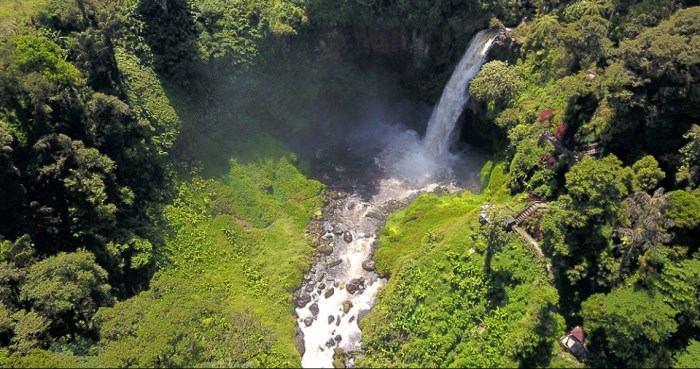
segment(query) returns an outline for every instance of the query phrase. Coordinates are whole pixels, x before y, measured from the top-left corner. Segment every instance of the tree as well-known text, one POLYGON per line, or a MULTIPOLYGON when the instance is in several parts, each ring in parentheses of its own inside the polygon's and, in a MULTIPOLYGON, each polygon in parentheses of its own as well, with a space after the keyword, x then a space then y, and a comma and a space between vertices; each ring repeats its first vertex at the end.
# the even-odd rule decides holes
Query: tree
POLYGON ((14 135, 11 133, 9 125, 0 120, 0 190, 0 222, 0 236, 12 237, 16 234, 18 227, 21 222, 21 212, 24 201, 26 201, 26 192, 21 182, 21 174, 14 162, 13 151, 14 135))
POLYGON ((637 191, 623 202, 626 217, 623 226, 616 229, 617 236, 622 240, 618 247, 624 251, 620 266, 621 270, 627 266, 629 262, 634 261, 639 255, 649 250, 655 251, 663 244, 671 241, 671 235, 666 232, 674 223, 664 214, 671 206, 667 196, 664 196, 664 188, 659 188, 652 196, 642 191, 637 191))
MULTIPOLYGON (((588 68, 595 65, 606 56, 608 50, 612 48, 612 42, 607 38, 608 30, 611 24, 606 20, 598 15, 584 15, 583 17, 568 25, 562 35, 562 39, 571 51, 578 58, 581 68, 588 68)), ((585 1, 588 3, 594 3, 591 1, 585 1)))
POLYGON ((676 174, 676 181, 680 183, 684 183, 692 187, 700 183, 700 126, 693 124, 687 133, 682 136, 689 141, 680 149, 681 159, 681 165, 676 174))
POLYGON ((631 173, 628 169, 622 167, 622 161, 611 155, 599 160, 586 156, 566 174, 567 190, 577 206, 588 216, 600 216, 610 219, 614 218, 620 211, 620 201, 629 193, 626 184, 630 182, 631 173))
POLYGON ((691 340, 686 348, 682 351, 676 355, 675 361, 674 368, 689 368, 696 367, 700 361, 700 343, 696 340, 691 340))
POLYGON ((683 190, 678 190, 670 193, 671 199, 672 207, 667 214, 673 220, 676 227, 687 229, 692 229, 700 225, 700 194, 683 190))
POLYGON ((552 44, 554 40, 556 40, 558 34, 562 29, 556 16, 551 14, 546 14, 536 18, 533 22, 531 32, 528 40, 531 45, 535 47, 546 47, 552 44))
POLYGON ((677 261, 673 259, 669 252, 662 252, 645 261, 650 265, 649 272, 642 275, 642 283, 652 290, 678 313, 676 320, 679 324, 679 332, 676 336, 681 339, 689 339, 700 327, 700 254, 696 254, 691 258, 677 261))
POLYGON ((20 295, 20 287, 26 277, 26 272, 17 268, 15 265, 5 262, 0 262, 0 300, 6 307, 12 311, 16 311, 21 306, 20 295))
POLYGON ((521 79, 506 62, 498 61, 491 61, 483 66, 477 75, 471 82, 469 87, 469 91, 476 99, 488 103, 489 109, 493 109, 507 102, 512 98, 517 95, 523 84, 521 79))
POLYGON ((657 187, 660 181, 664 179, 665 174, 659 167, 658 163, 654 157, 650 155, 648 155, 635 162, 632 166, 633 175, 632 184, 632 191, 649 191, 657 187))
POLYGON ((86 147, 82 141, 74 140, 63 134, 43 136, 33 147, 35 154, 31 167, 35 168, 32 174, 32 185, 41 191, 36 194, 34 199, 40 204, 49 207, 65 229, 70 230, 70 236, 78 238, 104 236, 115 227, 117 206, 128 198, 128 194, 120 190, 113 172, 115 167, 115 162, 95 149, 86 147))
POLYGON ((669 152, 678 150, 683 144, 680 133, 689 129, 700 117, 700 74, 696 72, 700 64, 700 43, 697 38, 700 33, 700 7, 692 7, 678 11, 667 20, 654 27, 645 29, 634 39, 622 41, 616 54, 624 62, 624 66, 634 75, 628 87, 635 93, 632 103, 617 105, 618 119, 623 120, 630 128, 623 135, 634 134, 645 140, 647 151, 660 158, 669 152))
POLYGON ((32 310, 28 312, 20 310, 11 316, 14 321, 14 334, 12 338, 13 349, 21 353, 25 353, 32 349, 41 348, 47 348, 49 339, 48 328, 51 323, 50 319, 43 316, 32 310))
POLYGON ((23 301, 30 303, 38 314, 44 318, 52 320, 52 326, 62 328, 61 332, 81 333, 91 329, 91 318, 100 306, 111 306, 114 302, 107 280, 107 274, 101 267, 96 264, 94 255, 86 251, 78 251, 73 253, 61 253, 43 260, 29 267, 25 283, 21 286, 20 295, 23 301))
POLYGON ((221 66, 232 66, 251 65, 258 52, 257 43, 262 37, 261 30, 249 21, 254 15, 255 7, 251 7, 245 2, 234 2, 222 0, 200 0, 194 2, 194 15, 197 21, 201 57, 210 63, 210 67, 221 66))
POLYGON ((670 365, 670 354, 664 343, 676 332, 678 326, 674 319, 676 312, 659 297, 648 291, 624 288, 613 290, 609 295, 599 294, 593 295, 582 304, 581 314, 584 321, 583 325, 588 333, 588 344, 593 366, 634 367, 666 367, 670 365))

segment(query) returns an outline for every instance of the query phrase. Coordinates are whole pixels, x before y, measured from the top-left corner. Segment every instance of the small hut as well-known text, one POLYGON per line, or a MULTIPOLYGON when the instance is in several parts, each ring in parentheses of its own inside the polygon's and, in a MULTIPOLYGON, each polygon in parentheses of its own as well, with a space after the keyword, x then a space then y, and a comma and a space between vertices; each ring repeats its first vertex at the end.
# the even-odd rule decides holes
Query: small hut
POLYGON ((588 353, 588 352, 584 344, 585 334, 583 328, 577 326, 570 331, 569 334, 564 336, 559 339, 559 341, 563 348, 564 348, 570 352, 580 361, 584 361, 588 353))

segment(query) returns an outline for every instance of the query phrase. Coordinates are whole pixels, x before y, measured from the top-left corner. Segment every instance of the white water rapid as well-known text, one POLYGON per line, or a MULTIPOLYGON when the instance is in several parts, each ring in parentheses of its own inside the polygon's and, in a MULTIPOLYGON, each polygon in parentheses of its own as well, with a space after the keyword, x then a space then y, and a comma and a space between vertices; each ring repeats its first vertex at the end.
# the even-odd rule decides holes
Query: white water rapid
MULTIPOLYGON (((306 368, 332 368, 334 349, 339 348, 350 353, 362 350, 361 332, 357 321, 374 306, 379 289, 387 282, 375 273, 372 259, 377 236, 387 214, 419 194, 444 186, 450 191, 459 190, 451 177, 451 167, 460 157, 449 152, 453 131, 468 99, 468 84, 484 62, 488 51, 498 31, 488 30, 476 34, 452 75, 430 119, 427 134, 423 140, 413 131, 393 131, 383 137, 384 150, 373 160, 383 174, 376 184, 376 190, 367 198, 353 192, 339 200, 331 215, 326 218, 319 233, 319 261, 304 277, 304 284, 295 297, 297 320, 303 335, 305 349, 301 365, 306 368)), ((462 178, 464 186, 478 190, 479 179, 476 173, 468 178, 462 178)))

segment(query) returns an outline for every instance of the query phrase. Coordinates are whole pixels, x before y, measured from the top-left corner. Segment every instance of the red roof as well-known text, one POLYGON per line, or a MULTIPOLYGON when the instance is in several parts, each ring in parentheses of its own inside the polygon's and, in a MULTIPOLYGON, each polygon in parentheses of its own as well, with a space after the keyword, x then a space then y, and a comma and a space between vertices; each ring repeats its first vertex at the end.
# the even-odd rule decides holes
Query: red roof
POLYGON ((545 110, 540 113, 539 120, 541 123, 552 118, 554 110, 556 109, 549 109, 545 110))
POLYGON ((572 335, 581 342, 583 342, 585 333, 581 327, 578 326, 573 329, 572 330, 570 333, 572 335))

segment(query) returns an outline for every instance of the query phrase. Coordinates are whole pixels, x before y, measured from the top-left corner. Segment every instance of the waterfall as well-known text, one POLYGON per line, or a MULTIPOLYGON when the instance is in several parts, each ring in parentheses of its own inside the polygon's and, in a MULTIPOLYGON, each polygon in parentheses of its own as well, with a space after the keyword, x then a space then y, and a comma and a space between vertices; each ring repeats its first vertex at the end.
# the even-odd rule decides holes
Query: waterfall
POLYGON ((452 74, 443 92, 438 104, 434 109, 428 125, 423 148, 426 159, 435 162, 441 167, 445 167, 449 158, 449 149, 452 142, 452 135, 458 120, 469 98, 469 83, 475 76, 485 61, 487 54, 499 30, 484 30, 479 32, 473 37, 467 50, 452 74))
MULTIPOLYGON (((498 31, 490 30, 476 33, 464 56, 453 73, 437 106, 432 113, 426 136, 422 141, 416 131, 390 130, 381 133, 382 152, 373 158, 383 177, 376 178, 375 191, 369 199, 356 192, 338 200, 330 216, 325 217, 320 232, 316 236, 319 243, 316 263, 304 276, 303 286, 295 295, 297 323, 303 338, 304 351, 302 359, 302 367, 327 368, 333 367, 333 356, 336 348, 351 353, 362 352, 362 334, 358 322, 374 305, 379 289, 387 282, 374 271, 373 253, 378 236, 387 214, 394 210, 398 202, 406 203, 419 194, 435 190, 439 185, 453 192, 459 189, 444 174, 449 173, 452 162, 457 156, 449 154, 449 146, 456 123, 468 99, 468 84, 485 61, 486 55, 498 31)), ((479 165, 462 165, 474 168, 472 181, 464 187, 479 190, 479 165)), ((354 358, 347 363, 352 367, 354 358)))

